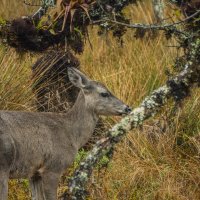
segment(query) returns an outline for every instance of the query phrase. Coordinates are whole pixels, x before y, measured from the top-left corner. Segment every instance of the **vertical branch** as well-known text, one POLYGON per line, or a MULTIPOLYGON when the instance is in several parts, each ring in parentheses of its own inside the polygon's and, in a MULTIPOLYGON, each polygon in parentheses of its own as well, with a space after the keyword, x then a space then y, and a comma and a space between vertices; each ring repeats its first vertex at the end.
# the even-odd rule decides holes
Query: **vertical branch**
POLYGON ((164 0, 152 0, 152 4, 154 13, 156 20, 157 23, 161 23, 164 18, 164 0))

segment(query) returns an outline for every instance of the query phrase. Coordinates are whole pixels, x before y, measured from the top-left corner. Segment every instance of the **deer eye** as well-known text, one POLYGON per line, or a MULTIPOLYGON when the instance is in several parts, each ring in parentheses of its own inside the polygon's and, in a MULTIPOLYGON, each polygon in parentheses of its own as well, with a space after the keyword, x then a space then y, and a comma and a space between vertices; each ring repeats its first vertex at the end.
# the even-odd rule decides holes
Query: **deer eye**
POLYGON ((103 97, 109 97, 109 93, 101 93, 99 94, 103 97))

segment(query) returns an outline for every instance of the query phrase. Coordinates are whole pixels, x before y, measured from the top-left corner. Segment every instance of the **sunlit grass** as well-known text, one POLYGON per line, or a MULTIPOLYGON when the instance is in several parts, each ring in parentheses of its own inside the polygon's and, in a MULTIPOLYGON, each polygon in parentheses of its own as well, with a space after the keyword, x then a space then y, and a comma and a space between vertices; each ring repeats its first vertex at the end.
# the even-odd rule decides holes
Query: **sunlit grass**
POLYGON ((4 47, 0 49, 0 71, 1 69, 0 78, 0 109, 5 110, 31 110, 33 105, 32 106, 32 101, 34 97, 34 95, 32 92, 31 68, 31 65, 34 59, 28 55, 26 56, 21 56, 16 53, 14 49, 7 49, 4 47))

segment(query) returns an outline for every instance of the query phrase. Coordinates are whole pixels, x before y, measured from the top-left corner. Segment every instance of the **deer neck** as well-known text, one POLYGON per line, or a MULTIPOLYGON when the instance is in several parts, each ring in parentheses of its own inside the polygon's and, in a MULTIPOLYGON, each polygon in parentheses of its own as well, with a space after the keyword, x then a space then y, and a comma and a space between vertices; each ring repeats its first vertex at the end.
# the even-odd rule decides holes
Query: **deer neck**
POLYGON ((82 91, 80 91, 76 101, 74 105, 71 110, 67 113, 70 124, 70 129, 72 136, 73 141, 77 148, 79 149, 88 142, 89 138, 90 138, 96 126, 98 120, 98 116, 94 113, 94 111, 89 108, 85 99, 84 95, 82 91))

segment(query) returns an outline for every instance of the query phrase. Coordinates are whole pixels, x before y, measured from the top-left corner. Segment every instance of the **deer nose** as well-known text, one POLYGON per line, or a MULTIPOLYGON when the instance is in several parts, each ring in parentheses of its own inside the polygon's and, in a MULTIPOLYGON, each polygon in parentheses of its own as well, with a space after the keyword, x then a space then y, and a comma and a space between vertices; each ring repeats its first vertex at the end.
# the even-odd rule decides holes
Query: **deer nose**
POLYGON ((125 111, 128 115, 132 110, 129 106, 126 106, 125 111))

